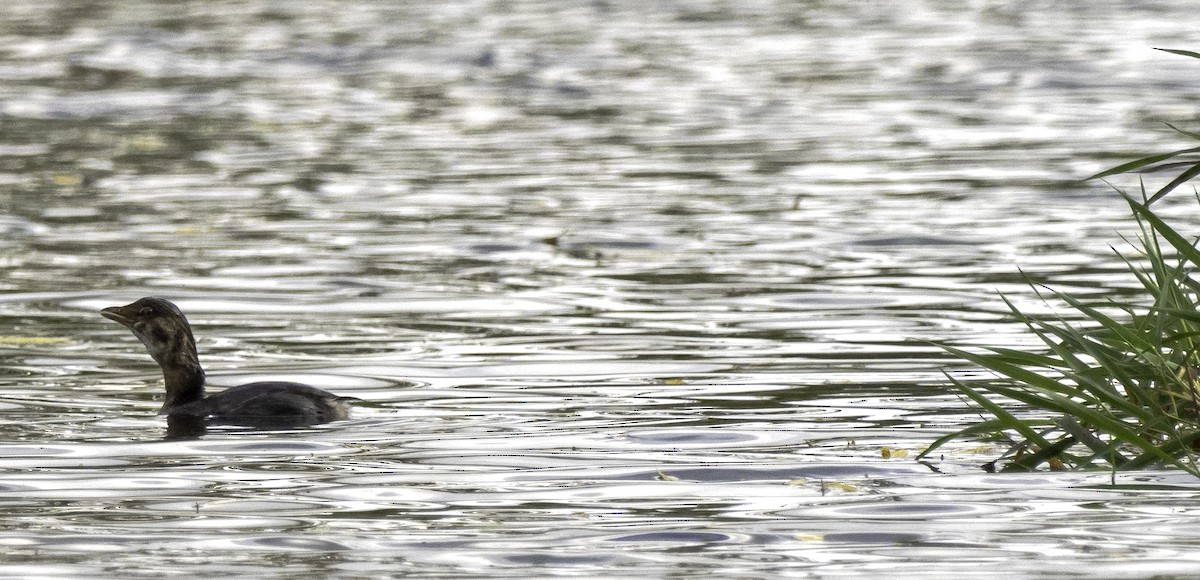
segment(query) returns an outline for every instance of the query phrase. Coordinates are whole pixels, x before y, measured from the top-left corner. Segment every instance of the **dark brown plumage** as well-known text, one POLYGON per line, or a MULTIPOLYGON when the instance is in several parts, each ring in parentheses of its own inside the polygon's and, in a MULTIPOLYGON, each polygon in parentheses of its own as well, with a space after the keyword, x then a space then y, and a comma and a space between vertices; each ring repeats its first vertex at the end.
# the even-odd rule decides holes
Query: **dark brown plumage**
POLYGON ((348 418, 350 398, 338 396, 311 386, 293 382, 271 381, 249 383, 227 389, 208 397, 204 397, 205 375, 200 364, 192 331, 183 313, 173 303, 159 298, 147 297, 125 306, 105 308, 100 314, 129 328, 144 345, 151 356, 162 368, 167 396, 159 413, 174 418, 198 419, 217 423, 280 427, 310 425, 348 418))

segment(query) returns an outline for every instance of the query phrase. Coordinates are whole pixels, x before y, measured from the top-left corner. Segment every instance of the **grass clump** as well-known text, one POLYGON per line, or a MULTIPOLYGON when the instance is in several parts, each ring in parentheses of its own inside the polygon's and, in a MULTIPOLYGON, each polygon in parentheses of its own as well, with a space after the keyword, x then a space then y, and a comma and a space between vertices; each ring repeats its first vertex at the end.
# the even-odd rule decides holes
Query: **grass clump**
MULTIPOLYGON (((1125 261, 1144 292, 1143 301, 1084 301, 1062 292, 1044 291, 1068 305, 1082 322, 1028 317, 1005 298, 1014 316, 1045 344, 1046 351, 1035 353, 1000 347, 985 348, 983 353, 945 346, 946 351, 996 373, 998 381, 968 383, 948 375, 953 386, 992 417, 934 441, 920 456, 926 456, 949 441, 961 437, 1000 434, 1013 444, 1001 459, 1008 459, 1005 470, 1030 470, 1047 463, 1053 468, 1135 469, 1156 466, 1175 466, 1200 477, 1197 456, 1200 452, 1200 282, 1192 278, 1200 268, 1200 251, 1195 240, 1178 232, 1150 208, 1153 203, 1200 174, 1200 160, 1187 159, 1200 151, 1199 146, 1139 159, 1093 176, 1097 178, 1123 173, 1183 168, 1176 178, 1152 194, 1143 190, 1139 199, 1120 191, 1141 229, 1137 243, 1142 259, 1125 261), (1033 418, 1017 417, 999 402, 998 397, 1017 401, 1042 412, 1033 418)), ((1174 53, 1200 59, 1200 52, 1167 50, 1174 53)), ((1200 134, 1174 129, 1190 139, 1200 140, 1200 134)))
POLYGON ((1200 476, 1194 457, 1200 449, 1200 284, 1190 276, 1200 265, 1200 250, 1150 210, 1146 203, 1126 197, 1142 229, 1139 239, 1145 260, 1126 262, 1149 298, 1146 304, 1111 300, 1087 302, 1061 292, 1048 292, 1071 307, 1083 321, 1075 324, 1059 319, 1039 319, 1025 315, 1015 304, 1004 299, 1014 316, 1047 345, 1048 353, 1034 353, 992 346, 981 353, 945 346, 946 351, 998 374, 1001 380, 978 384, 949 378, 960 392, 991 414, 992 418, 936 440, 921 456, 928 454, 955 437, 996 433, 1015 433, 1007 469, 1032 469, 1047 461, 1054 467, 1107 467, 1129 469, 1165 464, 1180 467, 1200 476), (1046 412, 1042 418, 1018 418, 988 395, 998 395, 1046 412))

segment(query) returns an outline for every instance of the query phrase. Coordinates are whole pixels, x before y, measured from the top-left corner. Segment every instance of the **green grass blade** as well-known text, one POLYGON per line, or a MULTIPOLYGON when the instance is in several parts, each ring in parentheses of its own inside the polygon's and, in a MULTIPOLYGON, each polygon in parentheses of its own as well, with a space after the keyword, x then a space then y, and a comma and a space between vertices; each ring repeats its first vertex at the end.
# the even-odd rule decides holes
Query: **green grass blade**
MULTIPOLYGON (((1069 385, 1061 384, 1053 379, 1034 372, 1017 365, 985 355, 980 355, 954 347, 942 346, 946 351, 962 359, 972 362, 1007 378, 1043 391, 1064 394, 1072 394, 1078 391, 1069 385)), ((1002 387, 990 385, 989 390, 996 391, 1002 387)))
POLYGON ((1200 433, 1193 432, 1186 435, 1173 438, 1157 448, 1158 453, 1144 453, 1130 459, 1123 467, 1129 469, 1142 469, 1161 464, 1175 466, 1200 477, 1200 471, 1189 461, 1189 454, 1200 439, 1200 433), (1163 454, 1171 458, 1170 460, 1163 460, 1163 454))
POLYGON ((1007 348, 997 347, 984 347, 991 352, 1009 362, 1025 366, 1047 368, 1069 368, 1070 364, 1061 359, 1007 348))
POLYGON ((1063 416, 1056 422, 1062 430, 1090 449, 1093 453, 1090 457, 1079 457, 1079 466, 1094 466, 1098 460, 1104 460, 1118 467, 1127 463, 1128 459, 1118 451, 1122 443, 1115 439, 1108 442, 1103 441, 1073 418, 1069 416, 1063 416))
POLYGON ((1194 139, 1200 140, 1200 133, 1183 130, 1177 127, 1170 123, 1166 123, 1166 125, 1175 131, 1181 134, 1194 139))
POLYGON ((1126 163, 1117 166, 1088 177, 1087 180, 1096 179, 1129 172, 1184 154, 1200 152, 1200 147, 1192 147, 1171 152, 1149 156, 1126 163))
POLYGON ((1052 458, 1064 456, 1067 450, 1077 442, 1074 437, 1069 436, 1059 440, 1047 447, 1041 448, 1014 460, 1001 470, 1005 472, 1018 471, 1033 471, 1042 463, 1052 458))
POLYGON ((1192 51, 1176 49, 1154 48, 1157 50, 1169 53, 1196 58, 1200 58, 1200 53, 1192 51))
POLYGON ((1150 198, 1146 201, 1146 205, 1150 205, 1176 188, 1180 185, 1200 175, 1200 162, 1198 162, 1182 173, 1165 186, 1159 190, 1150 198))
POLYGON ((1105 413, 1062 397, 1050 395, 1057 402, 1056 406, 1065 414, 1075 417, 1088 424, 1107 433, 1129 445, 1135 446, 1147 453, 1158 457, 1165 462, 1175 462, 1176 458, 1160 449, 1156 443, 1140 434, 1128 424, 1105 413))
POLYGON ((1126 200, 1135 213, 1144 220, 1176 250, 1182 258, 1193 264, 1200 264, 1200 252, 1196 248, 1195 244, 1177 232, 1151 211, 1146 205, 1139 203, 1127 194, 1123 194, 1126 200))
POLYGON ((932 443, 914 459, 920 460, 950 441, 975 435, 979 435, 995 433, 999 433, 1005 430, 1005 424, 1001 420, 995 419, 991 419, 975 424, 941 437, 937 439, 932 443))
POLYGON ((994 416, 1002 429, 1014 430, 1027 440, 1041 447, 1045 447, 1049 445, 1044 438, 1031 427, 1029 422, 1024 422, 1018 419, 1002 407, 990 400, 975 389, 953 377, 946 375, 953 385, 965 395, 978 404, 994 416))

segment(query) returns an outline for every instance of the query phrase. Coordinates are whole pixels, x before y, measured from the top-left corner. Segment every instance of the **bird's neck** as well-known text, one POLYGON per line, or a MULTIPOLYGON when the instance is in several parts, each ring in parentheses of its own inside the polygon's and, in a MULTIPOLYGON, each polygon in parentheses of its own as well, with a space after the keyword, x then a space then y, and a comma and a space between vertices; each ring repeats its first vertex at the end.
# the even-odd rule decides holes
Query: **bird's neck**
POLYGON ((166 392, 166 398, 159 413, 167 413, 172 408, 203 399, 204 395, 205 374, 194 354, 189 359, 181 357, 170 364, 161 364, 164 377, 166 392))

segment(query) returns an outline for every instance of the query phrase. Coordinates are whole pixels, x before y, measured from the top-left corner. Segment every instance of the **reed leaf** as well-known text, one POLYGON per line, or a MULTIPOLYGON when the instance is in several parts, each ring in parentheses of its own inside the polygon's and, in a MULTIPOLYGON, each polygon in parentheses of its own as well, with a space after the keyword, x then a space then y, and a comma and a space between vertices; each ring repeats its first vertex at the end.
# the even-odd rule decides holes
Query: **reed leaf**
MULTIPOLYGON (((1185 130, 1181 129, 1170 123, 1165 123, 1168 127, 1177 132, 1188 137, 1198 140, 1200 140, 1200 133, 1185 130)), ((1200 53, 1192 53, 1195 54, 1200 54, 1200 53)))
POLYGON ((1143 168, 1184 154, 1200 152, 1200 147, 1191 147, 1166 153, 1154 155, 1135 160, 1095 174, 1086 179, 1089 180, 1101 178, 1119 174, 1132 172, 1143 168))
POLYGON ((1174 179, 1158 191, 1145 202, 1147 206, 1153 203, 1175 189, 1180 185, 1192 179, 1200 174, 1200 161, 1191 165, 1191 167, 1180 174, 1174 179))
POLYGON ((1157 50, 1165 52, 1179 55, 1188 56, 1194 58, 1200 58, 1200 53, 1192 51, 1176 49, 1154 48, 1157 50))

